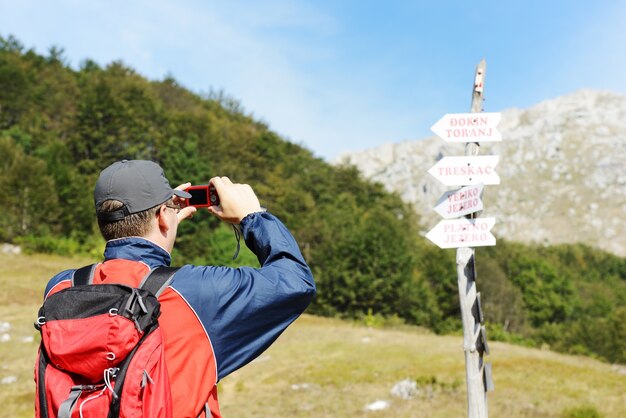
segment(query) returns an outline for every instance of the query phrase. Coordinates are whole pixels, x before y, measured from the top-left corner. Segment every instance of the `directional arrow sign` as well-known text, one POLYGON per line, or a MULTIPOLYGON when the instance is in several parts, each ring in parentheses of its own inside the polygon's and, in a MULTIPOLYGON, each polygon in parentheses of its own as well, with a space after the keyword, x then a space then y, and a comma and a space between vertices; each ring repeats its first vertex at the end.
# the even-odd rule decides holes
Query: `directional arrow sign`
POLYGON ((501 141, 501 134, 496 128, 501 119, 501 113, 484 113, 472 113, 446 114, 437 122, 431 128, 432 131, 446 142, 490 142, 501 141))
POLYGON ((468 186, 455 190, 444 193, 435 207, 433 209, 445 219, 450 219, 455 218, 479 211, 483 209, 482 194, 484 186, 481 182, 479 184, 468 186))
POLYGON ((487 185, 500 184, 500 179, 494 169, 499 161, 499 156, 472 156, 444 157, 427 171, 446 186, 462 186, 480 183, 487 185))
POLYGON ((433 229, 426 234, 426 237, 441 248, 456 248, 465 247, 492 246, 496 244, 496 240, 490 231, 495 224, 495 218, 480 218, 472 219, 460 218, 462 219, 444 220, 440 221, 433 229))

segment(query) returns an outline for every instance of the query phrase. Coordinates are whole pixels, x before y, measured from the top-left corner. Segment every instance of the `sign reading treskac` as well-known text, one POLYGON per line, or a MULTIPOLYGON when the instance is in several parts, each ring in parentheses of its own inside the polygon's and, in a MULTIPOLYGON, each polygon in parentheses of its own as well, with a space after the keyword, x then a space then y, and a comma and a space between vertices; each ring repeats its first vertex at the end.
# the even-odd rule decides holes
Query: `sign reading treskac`
POLYGON ((469 156, 443 157, 432 167, 427 171, 436 178, 443 184, 447 186, 462 186, 480 183, 487 185, 500 184, 500 179, 498 175, 495 171, 495 167, 499 161, 499 156, 469 156))
POLYGON ((435 207, 433 209, 445 219, 449 219, 456 218, 480 211, 483 209, 482 195, 484 186, 481 182, 479 184, 468 186, 455 190, 449 191, 444 193, 435 207))
POLYGON ((432 229, 425 236, 442 249, 449 248, 454 248, 484 246, 491 246, 496 245, 496 238, 490 233, 491 229, 495 224, 495 218, 492 217, 488 218, 483 218, 469 219, 465 218, 446 220, 442 220, 432 229))
POLYGON ((501 141, 501 133, 497 130, 497 126, 501 119, 501 113, 483 113, 468 113, 446 114, 437 122, 431 128, 432 131, 446 142, 464 143, 469 142, 490 142, 501 141))

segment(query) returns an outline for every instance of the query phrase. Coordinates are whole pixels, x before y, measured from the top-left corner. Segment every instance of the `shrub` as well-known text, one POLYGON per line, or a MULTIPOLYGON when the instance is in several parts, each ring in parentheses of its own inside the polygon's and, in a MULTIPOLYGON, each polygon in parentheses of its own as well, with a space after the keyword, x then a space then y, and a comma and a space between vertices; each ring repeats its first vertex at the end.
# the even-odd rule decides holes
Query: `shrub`
POLYGON ((563 418, 601 418, 604 416, 592 405, 585 405, 581 406, 568 409, 563 412, 563 418))

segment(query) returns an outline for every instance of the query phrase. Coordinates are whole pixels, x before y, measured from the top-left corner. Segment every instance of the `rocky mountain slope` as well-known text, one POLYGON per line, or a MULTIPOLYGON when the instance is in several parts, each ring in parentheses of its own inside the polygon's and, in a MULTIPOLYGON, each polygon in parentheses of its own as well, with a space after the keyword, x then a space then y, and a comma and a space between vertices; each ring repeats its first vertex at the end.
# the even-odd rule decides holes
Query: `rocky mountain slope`
MULTIPOLYGON (((496 168, 502 183, 497 186, 485 186, 483 216, 496 216, 496 224, 492 232, 498 237, 513 241, 548 243, 568 243, 581 242, 604 249, 621 256, 626 256, 626 97, 606 91, 582 90, 569 95, 542 102, 526 110, 510 109, 502 112, 502 119, 498 127, 502 134, 502 142, 481 144, 479 155, 500 155, 500 162, 496 168)), ((390 190, 396 191, 420 213, 426 230, 434 226, 440 218, 432 209, 443 192, 453 189, 442 185, 426 171, 444 156, 464 156, 464 144, 448 144, 435 136, 424 140, 389 144, 340 157, 336 163, 354 164, 365 176, 382 183, 390 190)))

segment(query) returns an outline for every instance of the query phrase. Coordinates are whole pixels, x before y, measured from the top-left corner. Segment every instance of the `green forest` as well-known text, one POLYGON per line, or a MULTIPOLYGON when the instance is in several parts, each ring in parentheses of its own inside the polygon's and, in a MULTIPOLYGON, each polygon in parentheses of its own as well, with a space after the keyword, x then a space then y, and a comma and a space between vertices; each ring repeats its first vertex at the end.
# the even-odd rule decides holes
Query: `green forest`
MULTIPOLYGON (((285 223, 295 235, 313 271, 319 294, 307 312, 312 314, 368 321, 372 323, 421 325, 440 333, 461 333, 454 250, 441 250, 422 238, 420 220, 414 209, 381 185, 364 179, 354 167, 331 165, 301 146, 285 139, 248 114, 239 102, 222 92, 194 93, 185 88, 172 76, 150 81, 119 61, 103 66, 86 58, 77 69, 67 64, 61 48, 53 47, 42 56, 10 36, 0 39, 0 203, 4 211, 0 221, 0 242, 13 243, 32 253, 83 254, 99 257, 105 245, 96 228, 92 188, 101 169, 119 159, 149 159, 160 163, 173 186, 189 181, 201 185, 217 174, 252 185, 263 205, 285 223)), ((538 246, 509 242, 499 236, 498 245, 476 250, 477 281, 490 338, 596 357, 606 361, 626 363, 626 259, 583 245, 538 246)), ((234 262, 235 239, 231 230, 205 212, 182 224, 173 257, 174 264, 257 265, 254 256, 245 250, 234 262)))

